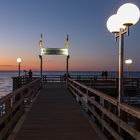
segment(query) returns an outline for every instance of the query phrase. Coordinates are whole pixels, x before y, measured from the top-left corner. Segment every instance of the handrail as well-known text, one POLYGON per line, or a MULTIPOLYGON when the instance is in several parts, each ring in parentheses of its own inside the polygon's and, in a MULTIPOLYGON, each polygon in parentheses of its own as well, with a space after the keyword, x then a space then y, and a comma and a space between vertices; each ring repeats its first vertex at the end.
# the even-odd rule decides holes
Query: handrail
MULTIPOLYGON (((115 105, 119 104, 118 103, 117 99, 106 94, 97 90, 93 89, 82 84, 76 81, 71 80, 73 79, 69 79, 69 81, 73 81, 73 83, 74 83, 82 87, 83 88, 84 88, 93 93, 101 97, 105 100, 115 105)), ((133 117, 135 115, 136 118, 137 116, 140 120, 140 109, 135 107, 135 108, 129 105, 125 104, 120 104, 120 108, 125 111, 129 111, 129 115, 130 113, 133 117)))
POLYGON ((108 101, 115 105, 117 105, 117 100, 114 98, 105 94, 105 93, 99 91, 95 89, 93 89, 82 84, 76 81, 74 81, 71 79, 68 80, 71 81, 81 87, 84 88, 92 93, 96 94, 97 95, 102 97, 103 99, 108 101))
POLYGON ((13 128, 24 112, 27 107, 29 106, 33 99, 36 95, 38 92, 40 88, 40 84, 41 78, 36 78, 38 79, 35 79, 29 83, 25 85, 24 85, 18 89, 11 93, 7 95, 0 99, 0 140, 5 139, 6 139, 11 132, 12 132, 13 128))
POLYGON ((140 131, 139 127, 135 126, 138 125, 133 121, 137 121, 140 122, 140 109, 138 108, 136 108, 126 104, 118 104, 118 103, 117 99, 105 94, 105 93, 99 91, 86 86, 80 83, 69 78, 68 81, 68 87, 71 92, 76 96, 81 103, 85 104, 88 109, 92 114, 98 121, 102 128, 103 131, 105 128, 107 132, 108 130, 108 134, 109 136, 109 131, 115 139, 123 139, 127 136, 122 136, 120 133, 120 129, 122 129, 126 133, 135 139, 138 140, 140 139, 140 131), (129 124, 127 119, 131 119, 133 122, 134 123, 133 126, 129 124), (118 107, 120 107, 121 112, 121 116, 119 118, 118 113, 118 107), (118 129, 115 127, 118 126, 118 129))
MULTIPOLYGON (((76 75, 77 74, 71 74, 70 77, 71 79, 79 81, 88 83, 94 85, 94 87, 100 88, 100 87, 105 85, 106 87, 109 86, 109 87, 111 86, 117 88, 118 78, 113 77, 112 75, 108 75, 107 77, 101 76, 103 75, 98 75, 88 74, 84 75, 80 74, 76 75)), ((21 85, 26 84, 32 80, 33 79, 41 76, 39 75, 33 75, 32 79, 27 75, 26 76, 14 77, 13 78, 13 89, 16 89, 20 87, 21 85)), ((65 82, 66 79, 65 75, 61 74, 56 75, 56 74, 54 75, 42 75, 42 82, 65 82)), ((127 87, 140 88, 140 78, 124 78, 124 87, 129 88, 127 87)))

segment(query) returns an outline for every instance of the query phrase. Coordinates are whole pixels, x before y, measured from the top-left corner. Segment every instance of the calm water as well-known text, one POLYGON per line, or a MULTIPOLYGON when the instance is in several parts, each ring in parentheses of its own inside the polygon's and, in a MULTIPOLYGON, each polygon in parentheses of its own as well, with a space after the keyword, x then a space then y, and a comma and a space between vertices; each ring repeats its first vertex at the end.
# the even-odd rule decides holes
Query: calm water
MULTIPOLYGON (((0 71, 0 97, 4 96, 9 93, 12 92, 12 77, 16 76, 18 75, 17 71, 0 71)), ((70 72, 70 74, 74 74, 78 75, 76 74, 83 75, 101 75, 101 72, 93 71, 95 72, 89 71, 74 71, 70 72)), ((62 75, 66 72, 62 71, 46 71, 44 72, 43 73, 43 74, 52 75, 62 75)), ((130 72, 129 75, 131 77, 140 77, 140 72, 130 72)), ((117 75, 117 73, 115 72, 109 72, 109 75, 113 75, 111 76, 116 77, 117 75)), ((33 71, 33 75, 38 75, 40 74, 39 71, 33 71)), ((21 72, 21 75, 24 75, 24 72, 21 72)), ((127 73, 124 73, 124 77, 126 74, 127 73)))

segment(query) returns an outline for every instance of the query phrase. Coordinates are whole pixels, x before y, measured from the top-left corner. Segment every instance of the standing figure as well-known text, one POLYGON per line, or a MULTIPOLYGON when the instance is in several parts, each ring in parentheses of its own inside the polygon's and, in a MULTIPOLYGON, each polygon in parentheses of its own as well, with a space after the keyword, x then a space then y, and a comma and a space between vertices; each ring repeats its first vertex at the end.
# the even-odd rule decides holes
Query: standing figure
POLYGON ((108 72, 106 70, 104 73, 106 80, 108 76, 108 72))
POLYGON ((28 73, 29 74, 29 78, 32 78, 32 73, 31 68, 28 73))

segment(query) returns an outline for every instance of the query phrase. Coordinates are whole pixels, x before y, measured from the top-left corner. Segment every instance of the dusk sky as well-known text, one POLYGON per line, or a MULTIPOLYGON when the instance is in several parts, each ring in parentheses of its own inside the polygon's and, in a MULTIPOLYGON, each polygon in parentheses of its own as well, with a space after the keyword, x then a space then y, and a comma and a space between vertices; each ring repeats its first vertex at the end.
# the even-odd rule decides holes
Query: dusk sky
MULTIPOLYGON (((43 41, 44 47, 52 48, 65 48, 65 43, 66 35, 69 34, 69 40, 70 70, 87 70, 91 71, 104 70, 109 70, 107 71, 115 70, 116 72, 118 65, 118 43, 116 43, 113 35, 107 30, 106 23, 108 18, 112 15, 116 13, 118 8, 124 3, 131 2, 135 4, 140 8, 140 0, 0 0, 0 70, 16 70, 17 68, 16 58, 21 56, 22 60, 21 69, 27 69, 39 70, 40 62, 38 55, 40 54, 39 41, 41 32, 43 35, 43 41)), ((140 20, 138 23, 130 28, 130 36, 125 36, 124 53, 124 58, 131 58, 133 62, 130 67, 130 70, 140 71, 140 20)), ((46 70, 65 70, 66 56, 43 56, 43 68, 46 70)), ((125 70, 127 65, 124 65, 125 70)))

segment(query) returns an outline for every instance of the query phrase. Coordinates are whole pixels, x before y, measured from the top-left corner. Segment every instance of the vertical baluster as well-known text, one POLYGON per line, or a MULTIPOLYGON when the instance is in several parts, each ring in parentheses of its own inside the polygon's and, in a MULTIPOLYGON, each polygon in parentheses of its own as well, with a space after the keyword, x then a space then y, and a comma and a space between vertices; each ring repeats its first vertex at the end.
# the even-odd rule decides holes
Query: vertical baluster
MULTIPOLYGON (((102 107, 103 110, 104 107, 104 100, 101 96, 100 99, 100 103, 102 107)), ((104 114, 101 109, 101 114, 102 122, 104 119, 104 114)), ((101 123, 102 127, 101 125, 102 128, 102 131, 104 131, 104 127, 101 123)))

